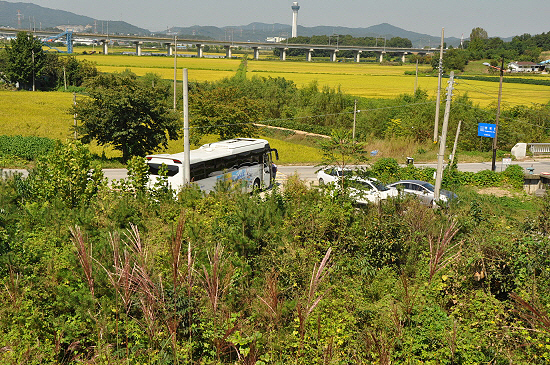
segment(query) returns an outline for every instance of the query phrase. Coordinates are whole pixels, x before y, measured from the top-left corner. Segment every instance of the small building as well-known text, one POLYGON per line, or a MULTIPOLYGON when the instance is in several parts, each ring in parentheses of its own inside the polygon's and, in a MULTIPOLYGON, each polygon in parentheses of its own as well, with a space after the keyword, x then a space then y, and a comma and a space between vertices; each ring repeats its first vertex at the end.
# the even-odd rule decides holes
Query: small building
POLYGON ((508 64, 508 69, 512 72, 539 72, 545 69, 544 65, 539 64, 531 62, 521 61, 523 62, 512 62, 508 64))

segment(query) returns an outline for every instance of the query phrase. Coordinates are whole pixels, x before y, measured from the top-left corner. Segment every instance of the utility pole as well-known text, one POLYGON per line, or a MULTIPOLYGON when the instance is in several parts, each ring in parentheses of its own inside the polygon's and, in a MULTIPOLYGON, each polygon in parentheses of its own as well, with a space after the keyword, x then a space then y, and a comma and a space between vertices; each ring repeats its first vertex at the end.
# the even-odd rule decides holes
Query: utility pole
POLYGON ((442 28, 441 39, 440 51, 440 55, 438 71, 438 86, 435 117, 434 128, 434 133, 433 140, 436 144, 438 140, 438 133, 439 115, 440 103, 441 87, 443 68, 442 61, 443 63, 443 55, 444 33, 444 28, 442 28))
POLYGON ((461 127, 462 120, 460 120, 457 129, 455 139, 452 152, 451 157, 450 165, 452 165, 454 161, 455 157, 456 149, 461 127))
MULTIPOLYGON (((77 128, 77 118, 76 120, 77 114, 75 113, 73 114, 74 128, 74 137, 76 141, 78 139, 77 128)), ((77 93, 73 92, 73 104, 76 108, 76 94, 77 93)))
POLYGON ((436 174, 436 181, 434 195, 434 201, 439 201, 440 197, 440 190, 442 181, 443 167, 443 163, 445 152, 445 148, 448 126, 449 113, 451 105, 453 87, 454 79, 454 71, 451 71, 447 89, 447 97, 441 136, 439 148, 437 169, 436 174))
MULTIPOLYGON (((33 47, 31 51, 32 51, 32 90, 33 92, 36 91, 35 84, 35 63, 34 48, 34 44, 31 44, 31 47, 33 47)), ((34 41, 34 36, 33 39, 34 41)))
POLYGON ((418 83, 418 57, 416 60, 416 67, 415 80, 414 93, 416 94, 418 83))
POLYGON ((493 141, 492 167, 492 171, 496 171, 496 160, 497 142, 498 130, 500 111, 502 91, 503 76, 504 70, 504 60, 503 56, 501 60, 500 75, 499 89, 498 98, 497 109, 495 123, 495 135, 493 141))
POLYGON ((354 104, 354 113, 353 124, 352 135, 352 139, 355 140, 356 123, 357 105, 357 99, 355 99, 354 104))
POLYGON ((184 185, 188 185, 191 179, 190 176, 190 146, 189 137, 190 139, 189 130, 189 124, 188 101, 188 69, 184 67, 183 72, 183 108, 184 130, 184 168, 183 181, 184 185))
POLYGON ((175 112, 177 109, 177 102, 176 98, 177 90, 177 35, 175 35, 174 38, 174 77, 173 94, 174 92, 173 99, 173 108, 175 112))

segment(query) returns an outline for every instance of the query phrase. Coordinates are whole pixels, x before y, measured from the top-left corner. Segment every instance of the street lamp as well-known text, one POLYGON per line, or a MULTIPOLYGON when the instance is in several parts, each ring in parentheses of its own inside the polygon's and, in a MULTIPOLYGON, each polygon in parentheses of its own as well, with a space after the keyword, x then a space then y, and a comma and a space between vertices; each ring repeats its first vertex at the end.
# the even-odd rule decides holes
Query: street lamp
POLYGON ((502 91, 503 76, 504 70, 504 57, 501 60, 501 66, 500 68, 492 66, 488 63, 483 63, 483 65, 494 68, 499 69, 500 73, 499 89, 498 96, 497 109, 495 121, 495 135, 493 140, 492 167, 492 171, 496 171, 496 156, 497 144, 498 128, 500 112, 501 101, 502 91))

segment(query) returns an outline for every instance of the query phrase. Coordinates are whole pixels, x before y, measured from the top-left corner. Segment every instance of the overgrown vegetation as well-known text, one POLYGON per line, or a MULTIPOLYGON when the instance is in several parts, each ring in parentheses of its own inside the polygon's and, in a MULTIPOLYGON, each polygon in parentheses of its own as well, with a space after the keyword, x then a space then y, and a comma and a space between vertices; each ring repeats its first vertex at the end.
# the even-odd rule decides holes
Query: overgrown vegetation
MULTIPOLYGON (((414 200, 394 200, 358 208, 346 197, 328 194, 291 177, 283 189, 252 195, 223 189, 205 196, 194 188, 184 189, 175 200, 170 192, 143 190, 144 160, 132 159, 130 183, 119 183, 112 190, 85 177, 90 170, 88 152, 77 144, 58 147, 55 153, 43 159, 59 193, 90 185, 72 199, 64 195, 43 193, 48 187, 15 177, 0 182, 0 362, 7 364, 72 363, 225 364, 327 364, 490 363, 543 364, 550 361, 548 315, 550 280, 547 268, 550 239, 545 218, 550 200, 480 196, 469 188, 460 190, 460 201, 438 210, 427 209, 414 200)), ((394 161, 379 162, 374 171, 397 173, 394 161)))

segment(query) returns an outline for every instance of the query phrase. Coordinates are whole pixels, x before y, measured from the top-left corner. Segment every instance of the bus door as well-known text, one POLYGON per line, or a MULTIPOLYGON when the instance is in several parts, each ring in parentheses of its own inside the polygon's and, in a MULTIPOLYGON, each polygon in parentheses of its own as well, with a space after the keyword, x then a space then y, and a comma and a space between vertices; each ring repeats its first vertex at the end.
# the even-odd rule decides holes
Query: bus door
POLYGON ((277 161, 279 159, 278 152, 276 149, 269 149, 264 155, 264 181, 270 181, 268 182, 270 183, 265 185, 271 186, 272 184, 275 179, 277 170, 277 166, 273 163, 272 152, 275 152, 275 157, 277 161))

